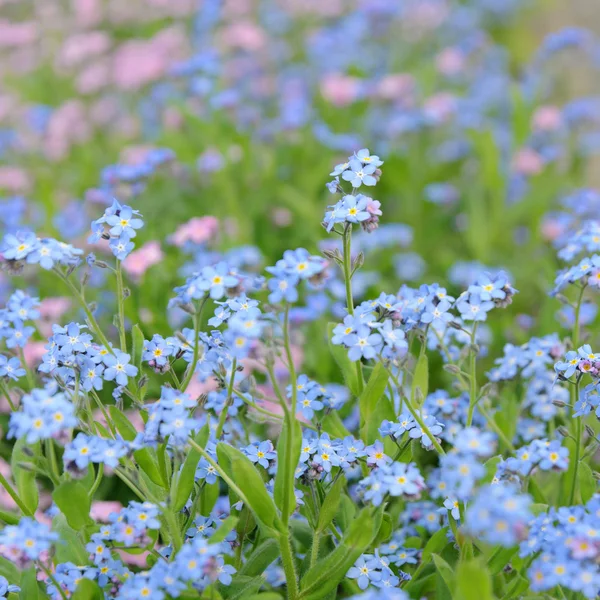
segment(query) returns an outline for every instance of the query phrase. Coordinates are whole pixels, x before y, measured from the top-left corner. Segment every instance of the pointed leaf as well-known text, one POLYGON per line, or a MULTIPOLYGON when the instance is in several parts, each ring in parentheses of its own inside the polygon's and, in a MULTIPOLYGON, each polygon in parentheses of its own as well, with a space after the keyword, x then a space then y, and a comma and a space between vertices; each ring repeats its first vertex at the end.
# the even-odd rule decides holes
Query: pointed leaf
POLYGON ((70 527, 76 531, 80 531, 85 527, 94 523, 89 514, 91 501, 84 486, 77 481, 66 481, 58 486, 54 491, 52 495, 53 500, 64 515, 70 527))
POLYGON ((587 463, 581 461, 579 467, 579 486, 582 502, 587 503, 592 497, 596 493, 598 484, 593 474, 592 470, 587 463))
POLYGON ((294 511, 296 507, 295 488, 295 471, 298 464, 301 452, 302 436, 301 428, 299 422, 294 418, 290 420, 286 416, 277 445, 278 468, 275 479, 274 492, 275 501, 281 512, 283 521, 287 522, 290 516, 294 511))
POLYGON ((320 509, 317 527, 317 531, 324 532, 333 520, 337 512, 340 505, 341 493, 345 485, 345 478, 340 475, 328 491, 320 509))
POLYGON ((371 420, 376 410, 377 404, 384 394, 390 375, 382 363, 377 363, 370 376, 368 382, 359 399, 360 418, 361 428, 361 438, 366 438, 367 429, 371 420))
MULTIPOLYGON (((174 478, 172 487, 174 490, 173 499, 173 510, 176 512, 180 511, 185 505, 191 494, 194 487, 196 470, 199 461, 201 457, 199 452, 192 447, 189 451, 187 456, 178 474, 174 478)), ((204 449, 209 433, 208 425, 205 425, 195 437, 195 442, 204 449)))
POLYGON ((244 495, 250 508, 260 522, 268 527, 276 529, 281 528, 281 523, 273 500, 266 490, 266 486, 258 471, 247 457, 241 451, 221 441, 217 446, 217 455, 219 459, 219 464, 229 462, 232 479, 244 495))
POLYGON ((34 514, 39 504, 39 493, 37 485, 35 473, 24 468, 19 464, 32 462, 31 452, 34 456, 39 454, 40 449, 39 442, 28 446, 24 438, 17 440, 13 448, 11 456, 11 470, 13 479, 15 482, 18 494, 24 505, 34 514))
POLYGON ((432 554, 432 559, 435 564, 437 569, 451 593, 455 587, 455 579, 454 570, 442 557, 437 554, 432 554))
POLYGON ((72 600, 104 600, 105 596, 98 584, 90 579, 84 578, 79 583, 71 599, 72 600))
POLYGON ((485 564, 479 560, 475 560, 468 562, 460 562, 457 568, 456 583, 457 581, 456 598, 462 600, 493 600, 492 583, 490 574, 485 564))
POLYGON ((417 387, 420 391, 423 399, 427 397, 428 393, 429 371, 427 354, 423 351, 418 358, 413 377, 411 389, 411 399, 414 406, 418 405, 417 398, 417 387))

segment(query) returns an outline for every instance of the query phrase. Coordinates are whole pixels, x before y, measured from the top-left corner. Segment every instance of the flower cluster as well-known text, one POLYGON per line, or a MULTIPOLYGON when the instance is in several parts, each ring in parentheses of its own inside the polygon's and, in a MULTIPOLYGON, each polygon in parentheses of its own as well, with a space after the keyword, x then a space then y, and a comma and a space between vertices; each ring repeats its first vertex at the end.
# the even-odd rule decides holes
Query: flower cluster
POLYGON ((361 555, 347 573, 348 578, 355 579, 360 589, 365 590, 371 583, 374 587, 385 589, 394 588, 398 588, 401 582, 410 580, 410 576, 402 571, 398 571, 398 576, 390 566, 391 562, 389 557, 381 554, 379 550, 376 550, 374 555, 366 554, 361 555))
POLYGON ((375 506, 379 506, 388 495, 392 497, 400 497, 410 500, 418 499, 426 487, 424 479, 415 463, 391 462, 389 458, 385 464, 380 461, 376 468, 372 470, 371 474, 359 482, 359 486, 365 501, 370 502, 375 506))
POLYGON ((268 282, 269 293, 269 301, 273 303, 285 302, 292 303, 298 301, 298 285, 300 281, 306 281, 310 286, 318 287, 323 285, 327 276, 328 262, 324 258, 312 255, 304 248, 285 251, 282 259, 278 260, 274 266, 267 267, 266 271, 273 276, 268 282))
MULTIPOLYGON (((36 329, 33 326, 25 324, 29 321, 36 320, 39 316, 39 299, 32 297, 20 290, 16 290, 9 298, 4 309, 0 309, 0 340, 4 339, 7 347, 11 349, 16 349, 23 348, 30 339, 36 329)), ((16 368, 16 363, 12 360, 11 367, 16 368)))
POLYGON ((546 591, 557 586, 580 593, 587 598, 596 598, 600 587, 600 574, 598 570, 597 561, 600 554, 600 544, 597 523, 598 512, 600 511, 600 497, 596 495, 583 506, 576 506, 555 508, 551 507, 547 513, 542 513, 529 523, 529 536, 520 543, 520 557, 534 557, 528 572, 532 589, 536 592, 546 591))
POLYGON ((20 272, 25 264, 38 264, 45 270, 53 269, 56 265, 65 266, 73 266, 78 264, 83 251, 65 243, 52 238, 38 238, 32 231, 18 231, 13 234, 7 234, 4 238, 0 247, 0 252, 10 272, 20 272))
POLYGON ((530 510, 531 498, 527 495, 519 493, 515 487, 507 484, 496 484, 481 488, 469 507, 465 518, 469 533, 492 544, 507 547, 513 546, 527 537, 527 525, 533 516, 530 510))
POLYGON ((63 437, 71 429, 78 425, 78 421, 73 404, 65 393, 55 393, 50 389, 34 389, 28 394, 24 395, 21 401, 21 410, 11 414, 9 423, 8 438, 24 439, 30 444, 40 440, 63 437))
POLYGON ((496 480, 512 480, 515 476, 523 478, 530 476, 535 469, 538 468, 543 471, 564 471, 568 468, 569 460, 569 452, 568 448, 562 446, 559 440, 550 441, 541 439, 536 439, 529 444, 518 449, 515 457, 510 457, 497 464, 496 480))
POLYGON ((114 198, 111 206, 107 208, 102 216, 98 219, 92 222, 91 227, 92 234, 88 238, 88 243, 96 243, 102 239, 108 240, 110 249, 117 260, 122 261, 131 253, 134 247, 132 240, 137 234, 136 230, 140 229, 144 224, 140 217, 140 212, 126 205, 122 205, 114 198))
POLYGON ((45 560, 53 544, 59 540, 58 534, 54 532, 45 524, 28 517, 23 517, 17 525, 7 525, 0 533, 0 554, 19 568, 23 569, 31 565, 34 561, 45 560))

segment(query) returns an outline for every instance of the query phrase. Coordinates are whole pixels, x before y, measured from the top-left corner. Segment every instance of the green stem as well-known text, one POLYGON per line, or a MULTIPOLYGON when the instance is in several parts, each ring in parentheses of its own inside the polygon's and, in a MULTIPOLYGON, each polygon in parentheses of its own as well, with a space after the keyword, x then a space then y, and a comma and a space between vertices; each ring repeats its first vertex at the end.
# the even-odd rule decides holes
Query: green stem
POLYGON ((97 468, 96 475, 94 482, 88 493, 89 500, 93 499, 94 495, 98 488, 100 484, 103 477, 104 467, 103 463, 99 463, 97 468))
POLYGON ((110 353, 114 355, 114 351, 111 346, 110 343, 102 331, 88 305, 82 292, 78 290, 71 280, 56 268, 54 271, 58 276, 70 289, 75 297, 79 302, 85 313, 88 320, 94 331, 94 332, 102 344, 110 353))
POLYGON ((18 494, 10 484, 6 478, 0 472, 0 484, 6 491, 17 505, 21 511, 25 516, 33 516, 33 512, 27 507, 21 499, 18 494))
POLYGON ((296 568, 292 548, 291 540, 289 534, 282 534, 279 539, 280 543, 282 565, 286 576, 287 592, 287 596, 288 600, 295 600, 298 596, 298 585, 296 568))
POLYGON ((38 564, 53 584, 63 600, 68 600, 66 595, 61 586, 49 569, 42 564, 41 561, 38 561, 38 564))
POLYGON ((7 400, 11 409, 13 412, 17 410, 10 397, 10 393, 4 382, 0 378, 0 389, 7 400))
MULTIPOLYGON (((570 489, 568 505, 573 505, 574 501, 577 484, 581 451, 581 445, 583 422, 583 416, 575 417, 575 453, 572 479, 570 489)), ((575 398, 578 398, 579 394, 579 383, 575 383, 575 398)))
POLYGON ((174 513, 170 511, 168 507, 165 507, 163 514, 170 534, 171 540, 173 547, 175 553, 180 549, 183 543, 182 535, 176 517, 174 513))
POLYGON ((494 431, 505 445, 511 453, 515 453, 516 449, 515 448, 506 435, 480 403, 479 410, 484 418, 488 424, 494 431))
POLYGON ((474 349, 475 339, 477 328, 477 323, 474 323, 471 335, 471 346, 469 355, 470 361, 470 367, 469 371, 470 377, 470 399, 466 424, 467 427, 470 427, 472 423, 475 406, 477 402, 477 385, 476 362, 477 357, 474 349))
POLYGON ((318 560, 320 543, 320 532, 315 530, 313 537, 313 542, 311 548, 310 567, 314 566, 318 560))
POLYGON ((188 371, 180 388, 184 392, 186 391, 191 381, 197 365, 199 354, 199 327, 201 315, 208 297, 204 297, 200 305, 194 304, 195 308, 193 316, 194 345, 193 352, 193 358, 188 368, 188 371))
POLYGON ((45 440, 46 454, 48 459, 53 481, 60 481, 60 474, 58 466, 57 459, 54 446, 54 440, 50 438, 50 439, 45 440))
POLYGON ((215 434, 215 438, 219 440, 222 434, 223 430, 227 417, 229 408, 232 402, 233 396, 233 389, 234 385, 235 375, 237 371, 237 359, 234 359, 231 368, 231 373, 227 390, 227 396, 222 410, 219 419, 215 434))
POLYGON ((289 311, 290 305, 286 304, 284 315, 284 324, 283 329, 284 345, 287 359, 290 378, 290 382, 292 395, 291 402, 291 418, 295 418, 297 407, 297 377, 290 342, 289 311))
MULTIPOLYGON (((428 436, 437 452, 442 455, 445 455, 445 452, 433 434, 432 434, 419 413, 413 405, 410 399, 406 396, 403 397, 409 411, 420 427, 428 436)), ((397 388, 400 395, 403 396, 400 382, 391 370, 387 366, 385 367, 397 388)))
POLYGON ((26 361, 24 354, 23 348, 18 347, 18 354, 22 365, 26 372, 26 378, 31 391, 36 387, 35 377, 26 361))
MULTIPOLYGON (((352 278, 351 263, 351 248, 352 224, 347 224, 343 233, 343 269, 346 295, 347 311, 349 315, 354 315, 354 306, 351 282, 352 278)), ((355 362, 358 382, 358 387, 359 395, 364 390, 364 379, 361 360, 355 362)))
POLYGON ((116 264, 117 294, 118 313, 119 323, 119 336, 121 351, 127 353, 127 345, 125 327, 124 291, 122 269, 121 261, 117 259, 116 264))

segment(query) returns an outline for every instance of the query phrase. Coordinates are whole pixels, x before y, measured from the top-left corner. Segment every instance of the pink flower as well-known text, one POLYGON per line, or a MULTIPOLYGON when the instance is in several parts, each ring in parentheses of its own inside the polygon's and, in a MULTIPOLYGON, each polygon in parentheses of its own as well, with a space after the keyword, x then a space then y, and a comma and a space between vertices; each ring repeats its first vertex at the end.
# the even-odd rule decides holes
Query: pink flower
POLYGON ((110 515, 117 513, 124 507, 119 501, 94 501, 91 506, 90 515, 95 521, 108 522, 110 515))
POLYGON ((320 85, 321 94, 327 101, 336 106, 347 106, 357 100, 360 94, 361 80, 357 78, 339 74, 331 74, 322 79, 320 85))
POLYGON ((456 108, 456 98, 452 93, 442 92, 432 96, 425 100, 423 107, 423 110, 426 116, 427 116, 436 123, 443 123, 448 121, 454 113, 456 108))
POLYGON ((0 166, 0 189, 17 193, 29 190, 31 184, 31 180, 27 172, 19 167, 11 166, 0 166))
POLYGON ((464 70, 465 64, 465 58, 462 52, 456 48, 450 47, 443 50, 436 58, 436 69, 442 74, 448 76, 454 76, 459 74, 464 70))
POLYGON ((105 52, 109 49, 111 44, 109 36, 104 31, 92 31, 73 35, 67 38, 59 52, 57 59, 58 65, 67 68, 75 67, 83 63, 89 59, 105 52))
POLYGON ((73 0, 73 6, 77 24, 82 27, 87 27, 95 25, 102 20, 102 11, 101 0, 73 0))
POLYGON ((219 230, 219 222, 217 218, 212 216, 206 216, 202 217, 195 217, 186 223, 180 225, 173 235, 169 239, 170 242, 181 248, 186 242, 190 241, 196 244, 201 244, 206 242, 215 238, 219 230))
POLYGON ((532 118, 532 126, 534 130, 550 132, 558 130, 561 126, 562 122, 562 116, 561 111, 558 107, 552 106, 540 106, 535 112, 532 118))
POLYGON ((401 101, 410 105, 413 101, 413 97, 415 86, 414 78, 408 74, 395 74, 389 75, 382 78, 377 85, 376 90, 376 95, 385 100, 396 101, 401 101))
POLYGON ((57 322, 60 318, 71 306, 71 299, 67 297, 47 297, 42 300, 38 308, 41 317, 57 322))
POLYGON ((534 150, 530 148, 523 148, 517 152, 513 160, 513 166, 516 172, 522 175, 531 176, 539 174, 543 170, 544 166, 543 157, 534 150))
POLYGON ((41 362, 42 356, 46 353, 45 342, 35 342, 29 341, 24 348, 24 356, 26 364, 30 367, 35 366, 41 362))
POLYGON ((221 41, 226 47, 235 48, 239 48, 246 51, 257 51, 265 47, 266 37, 263 30, 255 24, 247 20, 241 20, 233 23, 224 28, 221 33, 221 41))
POLYGON ((122 265, 125 271, 134 278, 139 279, 145 273, 147 269, 163 260, 164 255, 158 241, 152 241, 145 244, 138 249, 133 251, 123 262, 122 265))
POLYGON ((0 20, 0 48, 12 48, 32 45, 38 37, 38 26, 34 21, 16 22, 12 22, 5 20, 0 20))

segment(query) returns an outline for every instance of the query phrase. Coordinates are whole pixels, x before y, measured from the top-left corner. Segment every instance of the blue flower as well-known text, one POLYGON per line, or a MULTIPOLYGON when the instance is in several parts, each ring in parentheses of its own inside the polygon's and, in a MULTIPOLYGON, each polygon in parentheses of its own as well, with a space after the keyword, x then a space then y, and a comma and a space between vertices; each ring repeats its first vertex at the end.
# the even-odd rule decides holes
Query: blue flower
POLYGON ((7 234, 4 238, 2 245, 2 253, 5 259, 10 260, 21 260, 38 247, 38 240, 34 233, 27 231, 20 231, 15 234, 7 234))
POLYGON ((106 381, 114 381, 121 386, 126 386, 128 383, 128 377, 133 377, 137 375, 138 369, 133 365, 129 364, 131 359, 130 355, 122 352, 119 350, 115 350, 114 355, 109 354, 105 357, 104 362, 107 367, 103 374, 106 381))
POLYGON ((134 216, 139 214, 139 212, 133 210, 130 206, 123 205, 119 212, 106 218, 106 223, 111 227, 110 234, 115 237, 120 237, 125 234, 130 239, 136 237, 136 230, 141 228, 144 225, 142 220, 134 216))
POLYGON ((382 337, 377 333, 372 333, 371 329, 366 325, 360 325, 355 333, 348 336, 345 343, 350 349, 348 353, 350 360, 357 361, 362 357, 366 359, 371 359, 376 356, 382 343, 382 337))
POLYGON ((270 440, 266 440, 259 443, 252 444, 243 449, 244 452, 251 462, 260 464, 263 468, 267 469, 269 466, 269 461, 277 459, 277 455, 274 451, 274 447, 270 440))
POLYGON ((134 243, 130 241, 129 235, 124 231, 118 238, 111 238, 109 242, 109 246, 113 254, 117 259, 122 261, 130 254, 134 247, 134 243))
POLYGON ((8 358, 0 353, 0 377, 5 377, 9 379, 16 380, 26 375, 26 371, 23 367, 22 369, 20 361, 17 357, 8 358))
POLYGON ((342 174, 342 179, 349 181, 354 188, 358 188, 363 184, 368 186, 372 186, 376 185, 377 181, 374 175, 376 168, 374 165, 364 165, 360 160, 352 159, 349 164, 349 170, 344 171, 342 174))
POLYGON ((357 583, 360 589, 365 590, 368 586, 370 582, 375 582, 381 579, 381 573, 377 568, 379 563, 369 555, 362 555, 357 560, 345 576, 357 580, 357 583))

